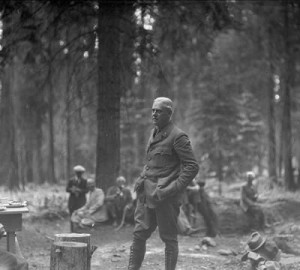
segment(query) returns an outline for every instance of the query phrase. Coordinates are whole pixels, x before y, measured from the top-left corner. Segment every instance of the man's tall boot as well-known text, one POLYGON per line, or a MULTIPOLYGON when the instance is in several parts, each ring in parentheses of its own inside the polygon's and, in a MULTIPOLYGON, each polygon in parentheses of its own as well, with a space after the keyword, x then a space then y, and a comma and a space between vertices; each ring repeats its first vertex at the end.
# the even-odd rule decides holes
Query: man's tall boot
POLYGON ((141 266, 144 259, 146 249, 146 245, 145 241, 137 239, 134 239, 132 244, 130 248, 130 254, 129 261, 128 270, 139 270, 141 266))
POLYGON ((178 248, 176 249, 177 248, 170 249, 166 248, 165 251, 165 270, 175 270, 176 268, 177 261, 178 255, 178 248))

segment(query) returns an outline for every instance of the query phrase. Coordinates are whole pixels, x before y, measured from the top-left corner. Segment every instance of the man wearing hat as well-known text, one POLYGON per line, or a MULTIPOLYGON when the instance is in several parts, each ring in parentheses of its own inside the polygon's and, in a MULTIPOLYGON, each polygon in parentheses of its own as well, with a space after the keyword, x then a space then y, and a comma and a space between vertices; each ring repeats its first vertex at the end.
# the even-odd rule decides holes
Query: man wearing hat
POLYGON ((163 97, 159 97, 154 100, 152 108, 152 120, 155 127, 152 131, 146 149, 146 161, 142 172, 136 183, 135 188, 137 195, 137 204, 135 212, 135 226, 133 234, 133 241, 130 249, 129 270, 137 270, 141 267, 144 257, 146 249, 146 242, 157 227, 161 239, 165 244, 165 270, 174 270, 176 267, 178 254, 177 225, 177 221, 179 213, 181 196, 183 192, 198 172, 199 167, 193 153, 190 141, 187 135, 172 123, 171 119, 173 111, 173 103, 169 98, 163 97))
MULTIPOLYGON (((69 199, 68 202, 68 207, 70 215, 72 215, 74 211, 85 205, 86 201, 86 193, 88 192, 87 181, 83 176, 85 169, 82 165, 78 165, 73 168, 73 169, 75 173, 75 176, 68 181, 66 189, 66 192, 70 193, 69 199)), ((73 231, 73 227, 72 220, 70 224, 71 226, 71 231, 73 231)))

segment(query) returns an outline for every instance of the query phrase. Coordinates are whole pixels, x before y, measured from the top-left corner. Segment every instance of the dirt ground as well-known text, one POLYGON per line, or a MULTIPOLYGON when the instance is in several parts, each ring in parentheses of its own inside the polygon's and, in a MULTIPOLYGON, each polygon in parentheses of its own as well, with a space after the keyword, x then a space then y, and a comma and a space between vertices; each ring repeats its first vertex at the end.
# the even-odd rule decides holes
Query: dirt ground
MULTIPOLYGON (((205 234, 201 232, 192 236, 179 236, 180 254, 178 259, 177 270, 206 270, 210 269, 215 270, 242 270, 249 269, 249 264, 240 262, 241 254, 245 245, 248 235, 224 235, 216 238, 217 246, 208 248, 207 250, 202 249, 200 243, 205 234), (229 255, 225 256, 218 253, 220 249, 232 250, 235 255, 229 255)), ((19 243, 24 256, 28 261, 30 266, 30 270, 38 270, 49 269, 50 263, 50 250, 53 238, 56 233, 65 233, 69 232, 69 224, 68 219, 61 219, 49 221, 44 219, 34 220, 24 219, 22 232, 18 233, 19 243)), ((92 244, 98 246, 92 258, 92 270, 106 269, 105 270, 127 269, 127 267, 133 227, 129 225, 117 232, 109 225, 99 226, 91 230, 78 231, 80 232, 91 233, 91 240, 92 244)), ((147 270, 157 270, 164 269, 164 247, 156 231, 147 244, 147 251, 142 269, 147 270)), ((282 258, 285 262, 287 270, 300 269, 300 257, 296 257, 292 255, 283 254, 282 258)), ((298 220, 285 220, 285 223, 277 225, 269 234, 273 234, 280 230, 281 226, 296 225, 300 227, 300 219, 298 220)), ((297 243, 300 244, 300 239, 295 236, 297 243)))

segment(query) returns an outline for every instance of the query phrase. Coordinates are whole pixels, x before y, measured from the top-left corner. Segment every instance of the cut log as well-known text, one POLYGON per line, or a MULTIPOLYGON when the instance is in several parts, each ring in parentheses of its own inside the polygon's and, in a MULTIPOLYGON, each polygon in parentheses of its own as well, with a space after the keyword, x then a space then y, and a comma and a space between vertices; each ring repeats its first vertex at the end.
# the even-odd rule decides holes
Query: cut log
POLYGON ((74 242, 83 243, 87 244, 87 262, 88 266, 87 270, 90 270, 91 268, 91 261, 92 251, 90 243, 90 234, 84 233, 81 234, 77 233, 63 233, 61 234, 55 234, 55 240, 53 241, 60 242, 66 242, 64 241, 70 242, 74 242))
MULTIPOLYGON (((215 210, 217 214, 218 218, 219 229, 222 234, 241 233, 249 233, 251 230, 249 218, 239 205, 239 200, 230 199, 226 198, 219 198, 213 201, 215 210)), ((274 223, 282 222, 288 218, 295 217, 299 217, 299 212, 300 202, 286 199, 287 200, 278 200, 274 201, 262 202, 260 204, 263 211, 266 219, 268 223, 272 225, 274 223)))
POLYGON ((50 266, 50 270, 88 270, 87 253, 87 243, 67 242, 63 242, 59 241, 57 242, 53 242, 51 247, 50 266))

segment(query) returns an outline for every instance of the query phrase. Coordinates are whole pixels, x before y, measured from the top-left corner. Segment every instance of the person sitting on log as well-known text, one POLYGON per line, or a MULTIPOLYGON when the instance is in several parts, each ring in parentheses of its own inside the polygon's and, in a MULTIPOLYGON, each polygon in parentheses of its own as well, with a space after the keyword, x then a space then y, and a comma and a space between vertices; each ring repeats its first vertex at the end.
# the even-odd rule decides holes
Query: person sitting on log
POLYGON ((246 173, 247 182, 246 184, 242 186, 241 190, 240 205, 243 211, 249 216, 250 220, 250 227, 253 229, 264 229, 265 227, 269 227, 269 226, 265 221, 265 217, 262 209, 258 202, 258 193, 256 188, 253 182, 255 179, 255 174, 251 171, 250 171, 246 173))
POLYGON ((191 205, 193 210, 194 215, 194 217, 197 212, 201 214, 204 220, 206 227, 206 236, 211 237, 216 237, 218 233, 218 223, 217 216, 214 210, 209 196, 205 190, 205 182, 201 180, 198 180, 198 182, 195 178, 190 185, 188 185, 186 190, 189 204, 191 205))
POLYGON ((199 232, 201 228, 200 227, 194 228, 191 225, 183 209, 183 206, 181 206, 180 209, 180 211, 177 219, 178 233, 182 235, 190 236, 194 234, 199 232))
POLYGON ((89 191, 88 196, 88 200, 84 206, 74 211, 72 215, 71 220, 73 223, 78 225, 78 226, 83 228, 88 227, 93 227, 97 223, 101 223, 107 221, 107 213, 106 208, 104 202, 105 197, 104 193, 102 189, 96 187, 95 179, 89 178, 87 181, 87 186, 89 191))
MULTIPOLYGON (((15 254, 2 249, 0 249, 0 269, 7 270, 28 270, 28 264, 26 260, 22 257, 15 254)), ((2 224, 0 222, 0 239, 5 236, 6 232, 2 224)))
POLYGON ((132 197, 130 189, 125 186, 126 182, 126 180, 123 176, 119 176, 116 180, 116 184, 108 189, 107 192, 105 200, 109 218, 110 218, 114 227, 115 227, 119 224, 122 219, 123 213, 126 206, 130 207, 131 204, 132 206, 132 197))

